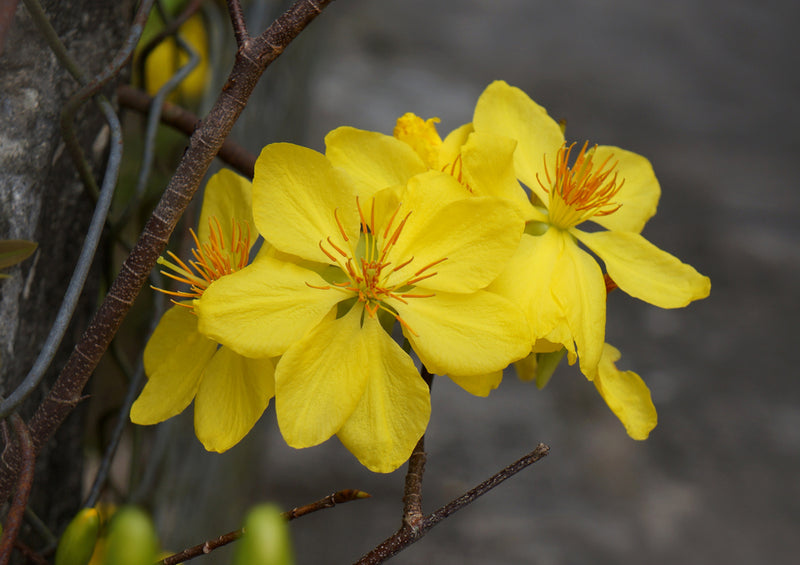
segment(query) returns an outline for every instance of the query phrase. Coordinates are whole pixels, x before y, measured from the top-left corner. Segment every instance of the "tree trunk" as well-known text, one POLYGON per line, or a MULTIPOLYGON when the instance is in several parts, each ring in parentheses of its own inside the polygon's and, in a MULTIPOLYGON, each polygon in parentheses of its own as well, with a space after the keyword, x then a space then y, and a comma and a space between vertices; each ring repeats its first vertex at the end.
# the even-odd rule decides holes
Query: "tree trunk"
MULTIPOLYGON (((34 256, 8 271, 13 277, 0 282, 0 393, 7 397, 27 375, 40 351, 58 311, 82 245, 93 208, 92 199, 82 184, 60 137, 59 118, 62 107, 79 86, 58 61, 35 26, 27 9, 20 1, 0 58, 0 239, 30 239, 40 244, 34 256)), ((43 0, 43 7, 68 51, 90 78, 111 61, 127 35, 134 1, 109 2, 105 0, 43 0)), ((81 497, 83 427, 81 409, 77 409, 38 456, 30 508, 58 535, 79 506, 81 497)), ((74 317, 56 357, 39 388, 19 408, 20 415, 27 421, 49 388, 95 308, 99 279, 97 260, 74 317)), ((102 179, 109 130, 96 105, 90 101, 79 111, 74 123, 82 146, 97 179, 102 179)), ((42 542, 32 537, 30 543, 39 547, 42 542)), ((113 92, 114 85, 107 86, 106 94, 113 92)))

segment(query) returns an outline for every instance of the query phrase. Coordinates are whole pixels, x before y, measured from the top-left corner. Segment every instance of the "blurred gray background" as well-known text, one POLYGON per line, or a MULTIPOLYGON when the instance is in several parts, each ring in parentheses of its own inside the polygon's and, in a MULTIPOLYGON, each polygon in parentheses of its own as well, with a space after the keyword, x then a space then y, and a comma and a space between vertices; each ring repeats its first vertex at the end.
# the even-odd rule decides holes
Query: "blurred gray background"
MULTIPOLYGON (((798 380, 800 244, 798 171, 798 2, 765 0, 628 0, 539 2, 526 0, 337 0, 262 78, 261 100, 291 99, 292 112, 253 100, 236 137, 256 152, 268 142, 290 140, 322 150, 324 133, 342 124, 391 133, 395 118, 408 111, 441 118, 441 135, 470 120, 477 96, 489 82, 499 77, 523 89, 555 117, 568 120, 567 139, 617 145, 649 157, 664 190, 658 212, 643 235, 712 278, 711 297, 680 310, 660 310, 616 292, 609 299, 608 341, 623 350, 619 368, 636 370, 650 386, 660 422, 647 442, 631 441, 589 382, 573 367, 563 366, 543 392, 511 376, 487 399, 473 398, 442 378, 435 381, 423 504, 428 513, 545 441, 552 447, 549 456, 433 529, 424 539, 391 561, 400 564, 618 564, 795 563, 800 550, 800 387, 798 380)), ((296 452, 282 443, 271 406, 252 435, 226 455, 206 454, 191 434, 191 413, 165 426, 186 436, 178 448, 173 444, 157 490, 174 501, 157 516, 166 544, 176 550, 236 528, 246 507, 270 499, 289 509, 347 487, 369 491, 374 497, 302 518, 291 525, 299 563, 351 563, 399 527, 404 468, 388 476, 369 473, 334 439, 319 447, 296 452)), ((202 559, 208 563, 228 563, 228 549, 202 559)))

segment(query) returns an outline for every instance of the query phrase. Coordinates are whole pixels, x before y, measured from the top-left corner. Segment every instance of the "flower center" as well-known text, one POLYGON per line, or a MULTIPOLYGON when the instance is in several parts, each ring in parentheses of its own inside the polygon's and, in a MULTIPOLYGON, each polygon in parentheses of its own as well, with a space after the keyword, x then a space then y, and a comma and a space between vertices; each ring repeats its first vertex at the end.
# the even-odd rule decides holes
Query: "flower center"
MULTIPOLYGON (((382 229, 376 227, 374 199, 369 219, 364 214, 358 198, 356 198, 361 224, 361 236, 355 251, 344 249, 334 243, 330 237, 319 243, 319 247, 346 276, 347 281, 324 286, 316 286, 306 283, 310 287, 323 290, 336 289, 344 291, 363 304, 365 310, 373 319, 380 310, 389 313, 406 329, 416 336, 417 334, 387 302, 394 300, 407 305, 409 299, 432 297, 436 294, 414 292, 415 285, 424 280, 434 277, 437 273, 433 268, 448 258, 442 258, 415 270, 414 256, 395 265, 389 259, 392 249, 397 243, 411 213, 410 211, 398 222, 399 205, 382 229)), ((341 234, 346 242, 350 240, 335 211, 334 215, 341 234)))
MULTIPOLYGON (((219 220, 213 216, 208 218, 209 228, 208 241, 201 243, 194 231, 190 230, 195 246, 192 250, 193 259, 185 262, 171 252, 166 252, 172 261, 160 257, 157 262, 174 272, 160 271, 167 277, 190 286, 189 291, 172 291, 151 287, 156 290, 181 299, 196 299, 201 297, 206 288, 217 279, 242 269, 248 264, 251 244, 251 236, 248 223, 244 227, 232 217, 230 231, 230 237, 226 238, 219 220)), ((172 302, 192 309, 191 303, 182 303, 173 299, 172 302)))
POLYGON ((570 155, 575 144, 564 145, 558 150, 553 178, 548 171, 545 155, 544 162, 546 184, 537 176, 537 180, 542 188, 550 195, 549 212, 550 224, 562 229, 568 229, 594 216, 603 216, 611 214, 620 208, 621 204, 612 201, 624 184, 624 178, 618 182, 616 168, 618 162, 611 162, 611 155, 598 165, 594 160, 594 147, 587 152, 587 141, 578 153, 572 166, 569 165, 570 155))

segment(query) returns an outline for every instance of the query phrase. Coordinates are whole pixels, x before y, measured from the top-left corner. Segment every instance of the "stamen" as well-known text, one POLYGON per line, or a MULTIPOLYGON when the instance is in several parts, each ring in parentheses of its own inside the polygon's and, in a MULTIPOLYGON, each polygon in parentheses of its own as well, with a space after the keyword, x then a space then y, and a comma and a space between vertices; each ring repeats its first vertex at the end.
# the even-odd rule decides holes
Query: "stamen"
POLYGON ((392 273, 400 270, 411 263, 414 259, 413 255, 411 258, 392 269, 392 273))
POLYGON ((426 270, 448 259, 446 257, 435 261, 423 267, 417 271, 414 275, 415 276, 420 274, 426 270))
MULTIPOLYGON (((346 242, 349 242, 349 237, 348 237, 344 228, 339 218, 338 217, 338 208, 334 209, 334 214, 335 220, 339 228, 341 234, 346 242)), ((330 242, 330 238, 328 238, 329 240, 330 242)))
POLYGON ((327 236, 327 240, 329 244, 330 245, 345 258, 348 258, 349 256, 347 253, 335 244, 334 244, 329 236, 328 238, 327 236))
POLYGON ((394 212, 390 218, 388 223, 384 231, 383 238, 386 239, 388 238, 388 234, 399 211, 400 211, 401 205, 402 204, 398 205, 394 212))

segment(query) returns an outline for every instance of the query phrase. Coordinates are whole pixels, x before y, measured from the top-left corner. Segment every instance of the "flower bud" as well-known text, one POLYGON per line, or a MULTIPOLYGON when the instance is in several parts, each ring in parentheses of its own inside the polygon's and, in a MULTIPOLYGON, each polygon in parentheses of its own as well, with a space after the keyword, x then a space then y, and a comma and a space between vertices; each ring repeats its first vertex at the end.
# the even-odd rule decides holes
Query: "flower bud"
POLYGON ((264 504, 251 509, 246 517, 244 527, 244 534, 238 543, 234 557, 234 565, 292 565, 294 561, 287 521, 282 515, 278 507, 272 504, 264 504))
POLYGON ((112 518, 106 543, 106 550, 102 561, 102 565, 152 565, 156 560, 158 548, 158 541, 154 528, 150 519, 141 509, 130 506, 121 508, 112 518))
POLYGON ((100 524, 100 515, 96 508, 83 508, 70 522, 60 539, 55 556, 55 565, 84 565, 88 564, 92 556, 97 541, 100 524))

